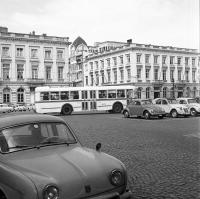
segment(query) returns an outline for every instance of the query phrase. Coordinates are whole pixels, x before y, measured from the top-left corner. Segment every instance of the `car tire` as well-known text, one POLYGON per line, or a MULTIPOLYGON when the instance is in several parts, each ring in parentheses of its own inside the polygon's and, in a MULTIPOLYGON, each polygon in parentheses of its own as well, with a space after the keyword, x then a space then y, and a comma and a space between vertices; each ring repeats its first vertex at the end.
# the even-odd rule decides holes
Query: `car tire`
POLYGON ((118 102, 113 105, 113 109, 112 109, 114 113, 121 113, 123 108, 122 104, 118 102))
POLYGON ((71 115, 71 114, 73 110, 72 106, 68 104, 67 104, 63 106, 62 109, 62 114, 67 115, 71 115))
POLYGON ((178 116, 178 114, 176 110, 172 110, 170 114, 172 118, 177 118, 178 116))
POLYGON ((129 111, 124 111, 123 115, 124 113, 124 118, 129 118, 130 116, 128 112, 129 111))
POLYGON ((147 111, 144 112, 144 118, 147 119, 145 120, 150 119, 150 113, 147 111))
POLYGON ((191 116, 196 116, 197 114, 197 112, 193 107, 190 111, 191 116))
POLYGON ((163 116, 158 116, 159 119, 163 119, 164 116, 162 115, 163 116))

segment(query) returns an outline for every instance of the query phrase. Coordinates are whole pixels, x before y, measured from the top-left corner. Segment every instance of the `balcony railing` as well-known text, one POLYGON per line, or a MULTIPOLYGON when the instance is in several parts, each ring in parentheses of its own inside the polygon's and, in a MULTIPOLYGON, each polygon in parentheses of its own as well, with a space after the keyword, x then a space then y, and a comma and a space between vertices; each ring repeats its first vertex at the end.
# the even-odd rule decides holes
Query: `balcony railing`
POLYGON ((32 84, 44 84, 45 82, 45 80, 41 78, 28 78, 24 81, 27 83, 32 84))

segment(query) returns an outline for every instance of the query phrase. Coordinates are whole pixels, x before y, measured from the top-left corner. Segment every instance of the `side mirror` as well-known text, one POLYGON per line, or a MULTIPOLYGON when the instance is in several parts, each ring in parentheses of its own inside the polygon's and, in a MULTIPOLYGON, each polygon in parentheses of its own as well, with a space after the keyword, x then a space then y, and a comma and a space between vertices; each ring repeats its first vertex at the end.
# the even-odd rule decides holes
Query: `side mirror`
POLYGON ((96 151, 100 152, 101 150, 101 143, 97 143, 96 147, 96 151))

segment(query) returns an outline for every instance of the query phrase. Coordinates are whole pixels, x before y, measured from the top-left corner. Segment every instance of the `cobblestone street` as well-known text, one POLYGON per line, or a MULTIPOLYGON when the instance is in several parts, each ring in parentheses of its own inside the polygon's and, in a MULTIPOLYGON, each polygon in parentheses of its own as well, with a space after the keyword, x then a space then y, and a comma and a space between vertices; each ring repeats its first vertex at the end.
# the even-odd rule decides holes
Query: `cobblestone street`
POLYGON ((178 118, 176 119, 166 118, 162 120, 126 119, 120 114, 98 114, 78 115, 63 117, 75 130, 82 144, 88 147, 95 148, 96 143, 101 142, 102 144, 102 151, 119 158, 126 166, 128 170, 130 187, 133 193, 134 198, 153 199, 172 199, 176 198, 181 199, 195 199, 200 198, 200 192, 199 188, 200 184, 200 171, 199 167, 200 163, 200 154, 199 123, 199 118, 178 118))

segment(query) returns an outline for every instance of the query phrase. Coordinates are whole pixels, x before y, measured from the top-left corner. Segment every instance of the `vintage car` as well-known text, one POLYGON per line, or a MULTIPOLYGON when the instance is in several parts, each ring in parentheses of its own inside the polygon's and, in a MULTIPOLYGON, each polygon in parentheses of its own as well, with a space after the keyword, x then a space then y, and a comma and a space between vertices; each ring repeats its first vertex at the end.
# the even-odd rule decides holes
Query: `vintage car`
POLYGON ((183 104, 179 104, 177 100, 175 99, 158 98, 155 99, 151 101, 153 102, 153 103, 158 105, 164 109, 167 114, 173 118, 175 118, 179 116, 180 115, 184 116, 186 117, 190 115, 190 111, 188 107, 187 106, 183 104))
POLYGON ((96 150, 90 149, 82 146, 77 137, 69 125, 62 119, 58 117, 48 115, 32 114, 24 114, 22 115, 8 115, 1 118, 0 127, 0 199, 53 199, 92 198, 96 199, 111 198, 127 199, 131 197, 132 193, 128 190, 126 169, 123 163, 117 159, 107 154, 101 152, 101 143, 96 144, 96 150))
POLYGON ((13 111, 13 107, 9 106, 8 104, 0 103, 0 113, 4 113, 11 112, 13 111))
POLYGON ((151 100, 144 100, 136 99, 138 100, 133 100, 129 102, 129 103, 123 111, 122 113, 123 113, 125 118, 132 117, 134 116, 139 117, 141 116, 145 118, 146 119, 151 119, 149 118, 154 117, 163 118, 166 114, 163 108, 160 107, 154 104, 152 104, 151 100))
POLYGON ((194 116, 198 116, 196 115, 200 114, 200 104, 198 103, 197 103, 196 99, 192 98, 177 98, 177 100, 179 104, 183 104, 187 106, 189 108, 190 112, 191 115, 194 116))
POLYGON ((27 109, 25 105, 26 104, 16 104, 14 108, 14 111, 26 111, 27 109))

